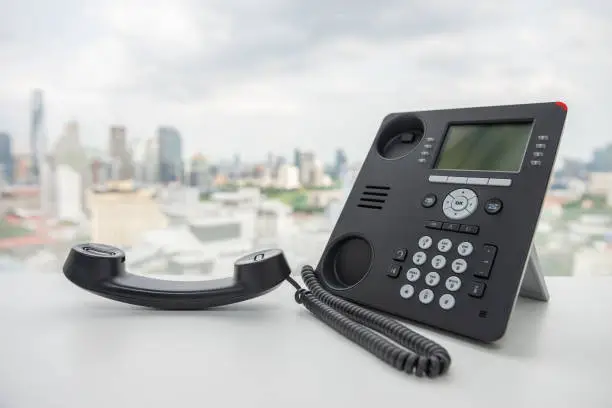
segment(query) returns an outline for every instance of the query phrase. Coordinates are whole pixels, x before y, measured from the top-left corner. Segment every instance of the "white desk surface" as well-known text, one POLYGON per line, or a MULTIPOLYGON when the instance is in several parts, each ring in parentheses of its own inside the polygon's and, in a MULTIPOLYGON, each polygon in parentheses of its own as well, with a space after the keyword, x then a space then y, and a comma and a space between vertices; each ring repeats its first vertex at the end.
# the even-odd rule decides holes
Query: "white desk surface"
POLYGON ((39 274, 2 272, 0 278, 0 408, 223 407, 403 407, 424 404, 429 407, 554 407, 612 407, 612 278, 547 278, 551 297, 549 304, 520 299, 505 338, 495 346, 483 346, 417 327, 419 331, 447 347, 454 361, 448 375, 434 380, 405 375, 393 369, 330 329, 293 301, 293 289, 287 284, 265 297, 209 312, 175 312, 153 311, 110 301, 87 293, 70 284, 60 273, 39 274))

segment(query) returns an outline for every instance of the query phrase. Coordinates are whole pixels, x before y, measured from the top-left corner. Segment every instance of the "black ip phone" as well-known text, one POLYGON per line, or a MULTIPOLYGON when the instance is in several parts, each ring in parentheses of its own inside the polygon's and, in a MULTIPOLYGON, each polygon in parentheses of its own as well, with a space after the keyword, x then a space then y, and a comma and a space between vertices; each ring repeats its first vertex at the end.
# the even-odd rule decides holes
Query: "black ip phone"
POLYGON ((63 273, 74 284, 88 291, 116 301, 159 309, 185 310, 204 309, 248 300, 265 294, 287 281, 296 288, 295 299, 320 320, 397 369, 418 376, 438 377, 448 371, 452 360, 447 350, 390 317, 414 322, 483 342, 494 342, 504 335, 512 311, 519 295, 547 302, 549 297, 538 261, 533 239, 564 128, 567 106, 562 102, 539 103, 394 113, 384 118, 316 267, 304 266, 300 272, 304 287, 291 277, 290 268, 281 249, 267 249, 243 256, 235 262, 233 277, 206 281, 170 281, 130 274, 125 268, 125 254, 121 249, 98 243, 81 244, 72 248, 64 264, 63 273))

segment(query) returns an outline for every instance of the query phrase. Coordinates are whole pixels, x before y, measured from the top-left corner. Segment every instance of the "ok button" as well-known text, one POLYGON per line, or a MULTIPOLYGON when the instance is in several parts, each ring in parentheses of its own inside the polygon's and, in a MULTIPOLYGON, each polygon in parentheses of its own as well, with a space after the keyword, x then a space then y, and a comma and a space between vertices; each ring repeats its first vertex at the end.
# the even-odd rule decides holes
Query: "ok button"
POLYGON ((468 201, 466 197, 460 196, 461 197, 456 197, 452 199, 451 208, 455 211, 461 211, 465 209, 467 207, 468 201))

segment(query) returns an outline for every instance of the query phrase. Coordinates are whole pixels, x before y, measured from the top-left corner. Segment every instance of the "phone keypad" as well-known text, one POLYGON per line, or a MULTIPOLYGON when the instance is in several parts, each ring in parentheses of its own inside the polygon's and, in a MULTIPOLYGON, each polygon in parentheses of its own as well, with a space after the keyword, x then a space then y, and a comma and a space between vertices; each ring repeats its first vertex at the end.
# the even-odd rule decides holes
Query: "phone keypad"
POLYGON ((475 297, 481 294, 479 288, 471 289, 469 284, 463 285, 462 277, 473 262, 476 267, 476 261, 471 261, 470 258, 475 250, 472 243, 466 240, 454 241, 448 238, 443 238, 435 240, 428 235, 423 235, 416 242, 416 249, 411 258, 406 259, 407 269, 401 276, 406 279, 399 291, 402 299, 414 299, 424 305, 430 305, 439 307, 443 310, 450 310, 454 308, 457 301, 461 301, 461 293, 468 291, 463 295, 475 297))

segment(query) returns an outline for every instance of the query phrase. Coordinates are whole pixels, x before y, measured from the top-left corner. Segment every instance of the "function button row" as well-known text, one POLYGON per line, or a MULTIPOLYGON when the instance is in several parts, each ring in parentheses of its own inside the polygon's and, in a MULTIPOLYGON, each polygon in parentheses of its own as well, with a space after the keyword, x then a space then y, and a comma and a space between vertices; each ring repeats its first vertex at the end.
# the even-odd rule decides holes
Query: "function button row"
POLYGON ((455 223, 445 223, 441 221, 431 220, 425 221, 425 227, 429 229, 441 230, 464 233, 473 235, 477 235, 479 232, 479 226, 455 223))
POLYGON ((429 175, 429 181, 433 183, 459 184, 476 185, 504 186, 508 187, 512 185, 512 179, 506 178, 492 178, 470 177, 442 176, 444 175, 429 175))

